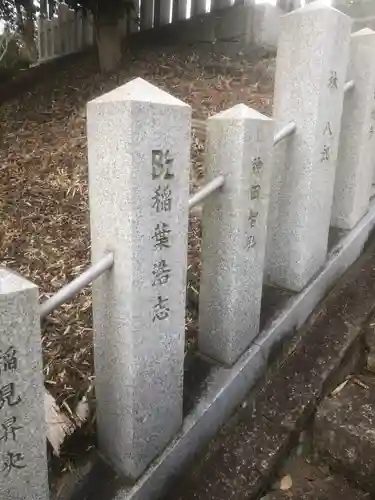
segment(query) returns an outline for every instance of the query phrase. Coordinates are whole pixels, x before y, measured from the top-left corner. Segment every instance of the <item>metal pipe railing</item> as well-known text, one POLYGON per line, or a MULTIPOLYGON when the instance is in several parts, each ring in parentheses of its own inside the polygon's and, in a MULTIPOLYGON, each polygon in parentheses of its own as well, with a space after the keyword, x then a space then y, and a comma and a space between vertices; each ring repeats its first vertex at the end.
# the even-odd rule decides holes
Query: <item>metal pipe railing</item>
POLYGON ((40 309, 40 315, 41 319, 45 318, 50 313, 64 303, 72 298, 89 284, 113 266, 114 261, 114 257, 113 253, 109 253, 94 265, 90 267, 79 276, 61 289, 54 295, 41 304, 40 309))
POLYGON ((223 175, 221 175, 211 181, 207 184, 190 198, 189 203, 189 210, 204 200, 210 195, 224 185, 225 179, 223 175))
POLYGON ((280 131, 276 133, 274 137, 273 144, 274 146, 284 139, 295 133, 295 132, 297 128, 296 123, 293 121, 283 127, 280 131))
MULTIPOLYGON (((189 209, 191 209, 203 201, 209 196, 221 187, 222 187, 225 181, 225 177, 221 175, 211 181, 191 197, 189 201, 189 209)), ((274 140, 273 144, 275 145, 284 139, 295 133, 296 129, 296 122, 291 122, 286 125, 274 136, 274 140)))
MULTIPOLYGON (((54 310, 64 303, 72 298, 89 284, 113 266, 114 261, 114 257, 113 253, 109 253, 97 263, 90 267, 79 276, 62 288, 54 295, 41 304, 40 309, 40 318, 43 319, 54 310)), ((211 194, 221 187, 224 183, 224 176, 219 176, 211 181, 199 191, 192 196, 189 201, 189 210, 201 202, 211 194)))
MULTIPOLYGON (((88 268, 85 272, 63 288, 40 306, 40 315, 41 319, 45 318, 48 314, 61 305, 72 298, 84 288, 102 274, 113 266, 114 261, 114 257, 113 253, 109 253, 94 265, 88 268)), ((222 175, 212 180, 196 193, 189 199, 189 209, 191 209, 203 201, 209 196, 223 186, 226 178, 222 175)), ((280 131, 275 134, 273 144, 274 145, 295 133, 297 128, 296 123, 292 121, 283 127, 280 131)), ((349 80, 344 87, 344 92, 346 92, 354 87, 354 80, 349 80)))

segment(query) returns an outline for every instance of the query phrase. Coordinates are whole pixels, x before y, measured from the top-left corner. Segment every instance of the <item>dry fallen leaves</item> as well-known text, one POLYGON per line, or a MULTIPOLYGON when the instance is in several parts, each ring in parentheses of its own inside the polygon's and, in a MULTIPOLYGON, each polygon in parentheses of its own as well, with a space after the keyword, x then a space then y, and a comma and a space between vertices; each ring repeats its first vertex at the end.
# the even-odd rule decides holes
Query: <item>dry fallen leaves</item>
POLYGON ((357 385, 366 390, 370 389, 368 385, 355 375, 350 375, 341 383, 331 392, 330 396, 337 396, 345 387, 350 381, 357 385))
POLYGON ((280 484, 279 489, 283 491, 285 491, 289 490, 292 486, 293 482, 291 477, 288 473, 288 475, 286 475, 280 480, 280 484))
POLYGON ((69 436, 74 431, 75 427, 72 421, 60 410, 51 394, 45 391, 45 402, 44 400, 47 432, 47 438, 52 448, 53 452, 56 456, 60 456, 60 449, 62 444, 68 435, 69 436))
POLYGON ((330 395, 333 396, 335 396, 339 394, 344 388, 347 384, 348 383, 348 379, 346 379, 333 390, 330 395))

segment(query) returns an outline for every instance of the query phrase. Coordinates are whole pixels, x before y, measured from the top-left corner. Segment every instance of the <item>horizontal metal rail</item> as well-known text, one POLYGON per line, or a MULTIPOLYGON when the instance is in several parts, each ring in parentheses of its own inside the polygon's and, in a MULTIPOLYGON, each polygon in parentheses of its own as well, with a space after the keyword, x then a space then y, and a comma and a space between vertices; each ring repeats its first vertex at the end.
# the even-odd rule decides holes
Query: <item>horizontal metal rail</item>
POLYGON ((354 80, 351 80, 347 82, 344 85, 344 93, 345 93, 350 90, 354 88, 355 84, 354 80))
MULTIPOLYGON (((54 310, 64 303, 72 298, 89 284, 113 266, 114 261, 114 257, 113 253, 109 253, 97 263, 89 268, 83 273, 61 289, 54 295, 43 303, 40 305, 40 318, 43 319, 54 310)), ((199 191, 192 196, 189 201, 189 210, 201 202, 211 194, 221 187, 224 183, 224 176, 219 176, 211 181, 199 191)))
POLYGON ((190 198, 189 203, 189 209, 191 209, 195 206, 200 203, 204 200, 210 195, 223 186, 225 180, 224 176, 221 175, 211 181, 207 184, 190 198))
POLYGON ((274 146, 284 139, 295 133, 297 127, 295 122, 293 121, 283 127, 280 131, 276 133, 274 137, 273 144, 274 146))
MULTIPOLYGON (((40 315, 41 319, 45 318, 51 312, 65 302, 72 298, 84 288, 102 274, 113 266, 114 260, 114 255, 110 252, 96 264, 92 266, 81 275, 65 286, 53 296, 42 304, 40 308, 40 315)), ((202 202, 209 196, 223 186, 226 178, 222 175, 212 180, 196 193, 189 199, 189 210, 202 202)), ((295 122, 292 121, 283 127, 280 131, 275 134, 273 144, 274 145, 278 144, 279 142, 295 133, 297 127, 295 122)), ((344 87, 344 93, 354 87, 354 80, 349 80, 344 87)), ((194 125, 199 127, 203 133, 204 122, 196 119, 194 125)))
POLYGON ((72 298, 89 284, 113 266, 114 261, 114 257, 113 253, 109 253, 94 265, 90 267, 79 276, 61 289, 53 296, 41 304, 40 309, 40 315, 41 319, 45 318, 50 313, 61 305, 72 298))

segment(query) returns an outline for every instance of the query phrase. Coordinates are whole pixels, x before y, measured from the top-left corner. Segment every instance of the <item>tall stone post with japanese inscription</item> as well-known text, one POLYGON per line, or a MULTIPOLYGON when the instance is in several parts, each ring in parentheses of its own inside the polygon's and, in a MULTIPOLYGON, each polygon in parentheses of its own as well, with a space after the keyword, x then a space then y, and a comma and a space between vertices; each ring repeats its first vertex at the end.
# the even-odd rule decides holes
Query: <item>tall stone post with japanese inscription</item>
POLYGON ((229 7, 232 5, 230 0, 213 0, 211 6, 212 4, 211 11, 229 7))
POLYGON ((192 0, 191 5, 191 16, 194 16, 204 14, 206 13, 206 4, 205 0, 192 0))
POLYGON ((45 19, 41 16, 39 16, 38 19, 38 58, 39 62, 43 61, 46 57, 46 39, 45 24, 46 26, 45 19))
POLYGON ((46 427, 44 409, 44 391, 43 382, 38 288, 20 276, 4 268, 0 268, 0 495, 1 499, 12 500, 28 499, 37 500, 48 500, 49 496, 47 465, 46 427))
POLYGON ((153 27, 154 17, 154 10, 155 0, 142 0, 140 6, 140 28, 141 30, 150 29, 153 27))
POLYGON ((202 353, 222 363, 233 364, 244 351, 258 333, 262 290, 266 235, 266 221, 269 197, 271 174, 272 145, 274 128, 272 120, 241 103, 208 119, 207 124, 207 181, 221 175, 225 175, 225 182, 221 191, 213 194, 205 203, 202 218, 202 263, 199 314, 199 348, 202 353))
POLYGON ((44 20, 45 25, 46 43, 46 53, 47 59, 53 58, 54 54, 54 37, 53 24, 51 20, 44 20))
POLYGON ((69 8, 67 4, 63 3, 58 3, 58 16, 59 22, 60 38, 60 42, 61 54, 65 54, 69 53, 69 45, 70 47, 69 34, 68 20, 69 16, 69 8))
MULTIPOLYGON (((187 9, 187 0, 173 0, 172 18, 172 22, 186 19, 188 14, 187 9)), ((192 5, 192 15, 196 15, 194 13, 193 7, 192 5)))
POLYGON ((172 0, 160 0, 160 25, 164 25, 169 24, 170 20, 172 4, 172 0))
POLYGON ((76 13, 74 10, 70 9, 68 11, 68 34, 69 44, 68 48, 70 54, 76 52, 76 13))
POLYGON ((100 449, 114 465, 131 478, 137 478, 154 458, 159 454, 178 431, 182 422, 182 394, 185 328, 185 315, 191 116, 191 107, 141 79, 138 78, 88 103, 87 118, 92 254, 92 262, 96 262, 108 252, 114 252, 114 269, 97 280, 93 287, 94 340, 98 431, 100 449))
POLYGON ((77 51, 81 51, 82 50, 84 45, 83 42, 83 17, 82 12, 83 11, 79 10, 76 13, 76 41, 77 51))
POLYGON ((346 80, 354 80, 356 86, 345 95, 335 182, 334 197, 331 219, 331 225, 343 229, 351 229, 362 217, 368 210, 375 160, 375 32, 367 28, 351 34, 350 53, 350 61, 346 80))
POLYGON ((53 55, 58 57, 61 53, 61 36, 59 20, 57 17, 51 20, 53 29, 53 55))
POLYGON ((293 137, 283 141, 275 147, 274 170, 268 224, 266 268, 266 282, 299 292, 324 265, 326 258, 338 145, 349 51, 351 20, 348 16, 319 2, 315 2, 280 18, 282 23, 279 40, 276 69, 274 103, 274 114, 276 126, 280 129, 291 121, 296 122, 297 128, 293 137))

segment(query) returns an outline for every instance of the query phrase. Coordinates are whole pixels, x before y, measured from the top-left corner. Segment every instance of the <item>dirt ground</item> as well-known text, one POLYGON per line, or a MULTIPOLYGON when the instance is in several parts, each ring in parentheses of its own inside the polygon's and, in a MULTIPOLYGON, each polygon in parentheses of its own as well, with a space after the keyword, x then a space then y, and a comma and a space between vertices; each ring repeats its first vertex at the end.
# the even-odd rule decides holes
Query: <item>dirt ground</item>
MULTIPOLYGON (((216 112, 242 102, 270 116, 272 108, 274 58, 252 60, 240 54, 232 59, 203 48, 189 48, 183 50, 163 49, 146 50, 134 48, 125 54, 120 72, 110 76, 98 73, 94 56, 88 56, 59 71, 27 93, 2 105, 0 111, 0 263, 14 269, 39 286, 41 301, 55 293, 65 284, 77 276, 89 265, 90 259, 85 105, 87 101, 124 83, 135 77, 142 77, 192 105, 194 118, 204 119, 216 112)), ((56 397, 59 404, 68 414, 73 415, 78 401, 91 390, 93 384, 91 290, 87 288, 74 299, 51 314, 42 325, 45 378, 47 388, 56 397)), ((195 294, 199 279, 200 228, 198 220, 191 218, 190 224, 189 243, 190 290, 195 294)), ((191 191, 195 191, 204 179, 203 155, 204 145, 201 139, 193 131, 192 138, 192 160, 191 191)), ((187 345, 194 345, 196 312, 191 304, 187 312, 187 345)), ((87 431, 93 432, 94 426, 87 431)))

